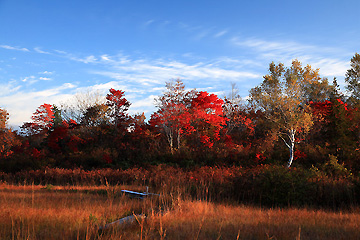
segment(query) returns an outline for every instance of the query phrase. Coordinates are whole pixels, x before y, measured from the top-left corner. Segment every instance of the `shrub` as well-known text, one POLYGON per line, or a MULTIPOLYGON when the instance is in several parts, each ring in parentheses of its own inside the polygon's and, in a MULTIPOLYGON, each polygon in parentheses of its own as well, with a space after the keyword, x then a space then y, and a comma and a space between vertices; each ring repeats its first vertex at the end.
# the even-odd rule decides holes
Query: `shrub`
MULTIPOLYGON (((162 194, 176 194, 180 196, 186 195, 198 199, 204 199, 214 201, 226 201, 271 207, 282 207, 286 206, 326 208, 335 209, 358 206, 360 197, 360 178, 350 175, 329 175, 314 167, 308 170, 299 168, 293 168, 289 169, 282 166, 266 165, 260 165, 256 167, 245 169, 238 167, 216 167, 204 166, 186 170, 181 168, 165 165, 158 165, 145 168, 113 169, 102 169, 86 170, 79 168, 75 169, 47 168, 40 170, 21 171, 16 173, 0 173, 0 181, 5 181, 11 183, 30 183, 48 185, 101 185, 108 184, 115 185, 119 184, 128 185, 149 186, 152 190, 162 194)), ((337 164, 333 161, 333 166, 341 172, 346 170, 337 164)))

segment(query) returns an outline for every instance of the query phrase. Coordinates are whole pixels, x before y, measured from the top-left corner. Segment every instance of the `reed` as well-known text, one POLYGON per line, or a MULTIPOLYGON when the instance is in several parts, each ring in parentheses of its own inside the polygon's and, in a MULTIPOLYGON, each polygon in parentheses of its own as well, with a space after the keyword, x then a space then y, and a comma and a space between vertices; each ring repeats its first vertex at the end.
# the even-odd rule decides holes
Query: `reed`
POLYGON ((321 210, 290 208, 272 208, 268 209, 235 204, 226 204, 214 203, 207 200, 193 200, 184 194, 182 189, 175 189, 169 193, 163 192, 160 198, 144 200, 131 199, 121 195, 120 190, 124 188, 135 190, 141 190, 141 186, 112 186, 106 184, 99 186, 86 186, 16 185, 0 184, 0 239, 116 239, 280 239, 360 239, 360 212, 358 208, 347 212, 334 212, 321 210), (145 214, 147 218, 137 218, 135 222, 115 227, 99 232, 99 227, 126 216, 140 213, 145 214))

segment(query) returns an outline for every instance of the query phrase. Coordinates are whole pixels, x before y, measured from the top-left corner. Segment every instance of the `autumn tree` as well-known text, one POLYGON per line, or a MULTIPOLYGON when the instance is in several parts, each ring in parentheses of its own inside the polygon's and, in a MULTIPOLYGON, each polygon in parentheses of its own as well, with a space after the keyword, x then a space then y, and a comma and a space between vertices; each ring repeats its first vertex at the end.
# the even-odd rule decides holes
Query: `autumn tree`
POLYGON ((190 120, 191 116, 188 110, 192 96, 196 94, 196 90, 186 91, 185 86, 181 80, 177 79, 166 83, 166 90, 163 95, 156 99, 156 106, 158 107, 158 111, 154 113, 151 117, 150 124, 155 125, 161 128, 165 135, 170 148, 171 153, 173 153, 175 149, 179 149, 181 145, 181 139, 184 132, 188 133, 193 130, 190 125, 190 120))
POLYGON ((125 121, 129 117, 127 112, 131 104, 126 100, 124 91, 116 90, 111 88, 105 98, 102 97, 99 92, 89 92, 76 94, 71 102, 72 104, 63 105, 62 115, 64 115, 64 119, 68 120, 75 119, 79 123, 84 126, 94 127, 108 124, 112 124, 116 126, 125 121))
POLYGON ((131 104, 125 97, 125 92, 120 90, 116 90, 111 88, 109 91, 110 92, 106 97, 106 105, 108 108, 108 114, 111 123, 117 126, 122 123, 126 122, 127 121, 129 117, 127 112, 131 104))
POLYGON ((39 127, 39 131, 45 130, 49 130, 53 125, 54 114, 53 110, 53 106, 49 104, 44 103, 38 107, 31 118, 35 124, 39 127))
POLYGON ((80 123, 83 127, 87 127, 89 128, 93 127, 97 127, 108 123, 108 117, 107 113, 108 111, 108 107, 104 104, 97 104, 90 106, 86 109, 81 118, 80 123))
POLYGON ((190 148, 199 148, 203 147, 212 148, 215 142, 219 140, 220 136, 220 132, 226 123, 226 118, 223 113, 223 100, 218 98, 215 94, 210 94, 204 91, 198 92, 194 90, 186 91, 183 83, 178 78, 178 80, 166 83, 167 91, 160 97, 157 100, 158 111, 153 114, 150 121, 150 124, 157 126, 165 135, 170 148, 171 154, 182 146, 183 139, 186 139, 190 148))
POLYGON ((5 129, 7 125, 7 122, 9 118, 9 115, 6 110, 0 108, 0 129, 5 129))
POLYGON ((16 134, 7 126, 7 122, 9 118, 9 116, 8 112, 4 109, 0 108, 0 159, 4 157, 8 157, 12 152, 11 148, 15 145, 17 144, 16 134))
POLYGON ((210 94, 204 91, 200 91, 191 99, 191 103, 189 107, 191 133, 197 136, 203 146, 210 148, 214 145, 214 143, 220 139, 220 133, 222 129, 226 124, 227 119, 224 115, 223 111, 223 107, 224 101, 214 94, 210 94))
POLYGON ((31 117, 32 121, 33 122, 27 122, 25 123, 21 126, 22 132, 28 135, 32 135, 48 131, 53 125, 54 115, 53 106, 50 104, 44 103, 38 107, 31 117))
POLYGON ((264 112, 266 119, 274 125, 275 132, 288 148, 290 155, 287 166, 290 167, 294 158, 294 151, 295 145, 298 141, 297 136, 301 133, 305 134, 309 131, 313 123, 311 114, 308 110, 308 104, 311 87, 319 83, 321 79, 317 70, 313 70, 309 64, 304 69, 299 61, 294 60, 290 68, 285 68, 282 63, 277 65, 272 62, 269 67, 269 74, 265 76, 261 85, 250 90, 250 102, 264 112))

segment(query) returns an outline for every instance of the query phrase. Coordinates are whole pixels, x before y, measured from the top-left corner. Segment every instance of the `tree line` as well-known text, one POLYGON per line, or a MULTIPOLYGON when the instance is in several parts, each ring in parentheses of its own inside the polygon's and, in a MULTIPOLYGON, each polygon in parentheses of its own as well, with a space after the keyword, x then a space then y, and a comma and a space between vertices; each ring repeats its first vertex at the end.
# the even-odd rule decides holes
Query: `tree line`
POLYGON ((360 55, 356 53, 352 58, 345 76, 346 94, 341 92, 335 77, 330 84, 328 79, 320 76, 319 69, 313 69, 310 65, 304 66, 296 59, 287 67, 280 63, 270 63, 268 74, 264 76, 261 84, 251 89, 247 102, 240 99, 237 88, 233 83, 230 93, 223 98, 205 91, 187 90, 183 82, 179 79, 167 82, 165 91, 156 100, 156 110, 146 122, 144 113, 131 115, 127 112, 131 104, 126 98, 124 91, 111 89, 105 98, 96 92, 77 94, 71 102, 55 105, 45 103, 37 108, 31 117, 31 121, 22 124, 20 132, 12 130, 7 123, 10 114, 0 107, 0 171, 14 172, 25 169, 40 169, 46 167, 74 168, 79 167, 86 169, 106 167, 123 168, 164 163, 175 166, 188 167, 205 165, 236 166, 250 167, 263 164, 282 165, 336 171, 360 171, 359 129, 360 119, 360 55))

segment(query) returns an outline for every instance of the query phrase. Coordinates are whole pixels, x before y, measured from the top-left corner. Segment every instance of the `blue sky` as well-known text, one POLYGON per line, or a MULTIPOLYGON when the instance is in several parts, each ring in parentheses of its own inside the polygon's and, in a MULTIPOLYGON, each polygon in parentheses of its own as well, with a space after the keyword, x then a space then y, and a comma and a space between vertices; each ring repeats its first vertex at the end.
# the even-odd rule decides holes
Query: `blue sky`
POLYGON ((230 90, 230 82, 236 83, 242 97, 246 97, 250 88, 259 84, 266 73, 270 62, 282 62, 289 65, 293 59, 299 59, 304 65, 309 64, 314 68, 320 68, 321 76, 330 78, 337 77, 341 85, 350 60, 360 46, 360 22, 358 12, 360 1, 355 0, 347 1, 289 1, 208 1, 118 0, 98 1, 36 0, 32 1, 0 0, 0 107, 5 108, 10 114, 10 125, 17 126, 28 120, 38 106, 44 103, 57 104, 64 102, 77 92, 92 90, 103 91, 104 96, 110 88, 125 90, 126 98, 133 104, 130 109, 131 113, 145 113, 148 118, 155 109, 152 99, 162 94, 166 80, 181 78, 188 88, 195 88, 217 94, 221 97, 230 90))

